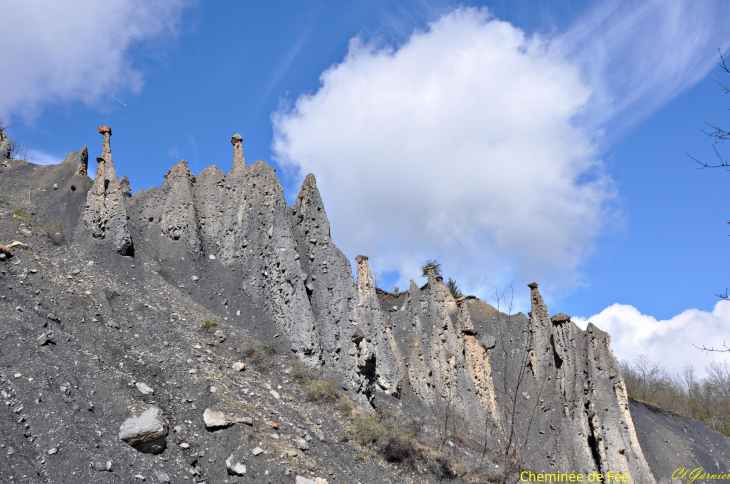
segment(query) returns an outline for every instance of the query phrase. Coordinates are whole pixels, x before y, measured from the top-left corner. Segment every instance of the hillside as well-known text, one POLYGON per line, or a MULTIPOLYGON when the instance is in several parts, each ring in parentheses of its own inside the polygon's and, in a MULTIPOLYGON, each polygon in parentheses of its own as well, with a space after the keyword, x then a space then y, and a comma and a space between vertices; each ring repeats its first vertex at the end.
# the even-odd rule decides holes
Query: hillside
POLYGON ((111 153, 111 128, 99 127, 103 140, 94 181, 87 176, 88 152, 86 145, 58 165, 42 166, 8 158, 7 140, 0 134, 0 224, 0 316, 3 326, 0 349, 0 386, 5 407, 0 418, 0 474, 5 482, 244 482, 379 482, 494 481, 523 468, 537 472, 628 473, 636 483, 663 483, 675 468, 730 469, 730 447, 722 436, 671 414, 656 414, 629 402, 619 365, 609 347, 610 336, 591 324, 583 332, 564 313, 550 315, 536 283, 529 284, 533 310, 528 314, 506 314, 472 296, 456 300, 433 272, 422 287, 412 281, 408 291, 392 294, 376 289, 366 256, 357 256, 355 279, 350 262, 334 244, 314 175, 308 175, 293 206, 288 206, 274 169, 262 162, 246 164, 239 135, 233 136, 233 165, 228 174, 211 165, 195 177, 182 160, 169 171, 162 186, 132 193, 126 176, 119 177, 111 153), (700 445, 687 430, 709 437, 700 445))

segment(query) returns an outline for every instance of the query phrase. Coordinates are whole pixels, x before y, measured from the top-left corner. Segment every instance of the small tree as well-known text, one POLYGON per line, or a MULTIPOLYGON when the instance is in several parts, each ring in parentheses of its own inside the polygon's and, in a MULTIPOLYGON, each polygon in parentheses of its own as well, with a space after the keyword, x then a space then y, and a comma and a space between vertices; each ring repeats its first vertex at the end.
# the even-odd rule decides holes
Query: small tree
POLYGON ((441 263, 436 260, 429 260, 421 267, 422 273, 422 277, 427 277, 429 269, 433 269, 435 276, 442 276, 441 269, 441 263))
POLYGON ((446 284, 447 287, 453 297, 457 299, 464 296, 463 292, 460 289, 456 280, 449 278, 446 284))

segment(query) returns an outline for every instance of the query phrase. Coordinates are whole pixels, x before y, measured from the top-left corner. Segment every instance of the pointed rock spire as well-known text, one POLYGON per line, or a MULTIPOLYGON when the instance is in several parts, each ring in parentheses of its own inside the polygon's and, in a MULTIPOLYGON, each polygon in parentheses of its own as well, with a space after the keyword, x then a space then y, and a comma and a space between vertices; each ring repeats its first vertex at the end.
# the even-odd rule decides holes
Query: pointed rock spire
POLYGON ((88 161, 88 151, 87 146, 88 145, 84 144, 80 154, 80 158, 79 163, 77 168, 78 170, 78 174, 83 175, 87 175, 88 161))
POLYGON ((192 173, 189 168, 185 159, 181 159, 177 164, 172 167, 164 177, 165 181, 169 179, 176 178, 180 177, 189 179, 193 177, 192 173))
POLYGON ((131 186, 129 180, 126 175, 123 175, 120 181, 120 187, 122 195, 123 195, 128 198, 132 196, 131 186))
POLYGON ((245 166, 245 160, 242 148, 242 141, 243 139, 241 135, 237 133, 231 138, 231 142, 233 146, 233 154, 232 171, 234 172, 239 170, 245 166))
POLYGON ((191 252, 195 254, 201 252, 202 244, 200 230, 194 198, 193 185, 195 178, 189 169, 185 160, 181 159, 164 177, 165 181, 162 188, 165 194, 160 217, 162 233, 174 240, 182 239, 186 241, 191 252))
POLYGON ((538 285, 535 281, 527 285, 531 290, 531 319, 542 326, 547 327, 547 323, 551 321, 550 315, 546 305, 538 289, 538 285))
POLYGON ((356 258, 357 266, 357 290, 359 302, 356 307, 356 318, 366 337, 365 342, 358 344, 356 353, 361 375, 366 378, 363 382, 363 393, 372 399, 376 383, 384 392, 397 397, 401 393, 401 375, 393 351, 389 335, 391 331, 386 328, 383 314, 377 293, 375 283, 368 262, 368 257, 360 254, 356 258), (374 371, 368 371, 368 365, 374 365, 374 371))
POLYGON ((109 239, 118 253, 122 255, 133 255, 134 251, 133 245, 127 222, 128 218, 126 209, 125 198, 131 196, 131 189, 125 176, 121 182, 116 173, 112 159, 110 145, 111 127, 101 126, 97 129, 104 137, 101 157, 97 158, 98 165, 93 186, 88 192, 84 217, 85 225, 91 230, 93 238, 100 239, 109 239))

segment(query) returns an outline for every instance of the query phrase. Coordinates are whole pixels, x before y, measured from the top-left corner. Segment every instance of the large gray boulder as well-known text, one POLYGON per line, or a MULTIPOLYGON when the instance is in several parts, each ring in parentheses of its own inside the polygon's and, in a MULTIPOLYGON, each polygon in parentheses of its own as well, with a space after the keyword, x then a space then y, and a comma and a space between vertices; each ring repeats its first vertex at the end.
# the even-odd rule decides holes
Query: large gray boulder
POLYGON ((139 451, 145 453, 158 454, 164 451, 166 446, 167 426, 163 419, 159 408, 152 407, 147 410, 137 417, 130 417, 121 425, 120 429, 119 438, 139 451))

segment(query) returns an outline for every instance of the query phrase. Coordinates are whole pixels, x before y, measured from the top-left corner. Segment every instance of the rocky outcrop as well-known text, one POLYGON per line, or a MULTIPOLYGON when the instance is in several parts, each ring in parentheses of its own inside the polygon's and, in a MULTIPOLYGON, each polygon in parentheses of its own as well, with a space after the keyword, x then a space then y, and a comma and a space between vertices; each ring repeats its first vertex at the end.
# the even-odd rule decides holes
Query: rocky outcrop
POLYGON ((62 167, 70 167, 78 177, 87 177, 88 161, 88 150, 86 145, 83 145, 81 152, 74 151, 69 154, 63 161, 61 164, 62 167))
MULTIPOLYGON (((635 482, 654 483, 634 430, 623 380, 609 345, 610 337, 591 324, 582 332, 564 312, 551 316, 535 283, 531 283, 532 316, 506 314, 473 297, 455 299, 432 270, 424 287, 412 281, 408 291, 395 295, 376 289, 366 255, 356 257, 356 281, 349 261, 333 242, 325 209, 314 175, 307 176, 294 203, 289 207, 274 169, 261 161, 246 165, 239 135, 233 136, 233 164, 228 174, 211 165, 195 177, 183 159, 168 172, 161 186, 132 194, 127 178, 117 179, 109 147, 110 128, 99 128, 104 135, 104 148, 93 185, 88 192, 83 221, 94 238, 112 242, 111 247, 121 254, 132 254, 158 269, 166 281, 229 322, 247 330, 330 377, 339 378, 354 400, 377 407, 382 401, 401 402, 424 408, 501 450, 510 434, 510 451, 526 460, 532 469, 546 471, 570 469, 582 473, 617 471, 631 474, 635 482), (132 247, 132 234, 139 243, 132 247)), ((64 161, 85 177, 85 149, 64 161)), ((215 343, 235 344, 230 336, 215 343)))
POLYGON ((103 126, 98 131, 104 136, 102 156, 97 159, 98 164, 93 186, 87 196, 85 212, 83 217, 87 227, 95 239, 104 239, 110 242, 115 251, 122 255, 133 255, 134 248, 128 225, 128 219, 125 199, 131 195, 128 181, 123 184, 117 176, 112 159, 110 145, 111 129, 103 126))
POLYGON ((11 144, 9 139, 5 133, 1 128, 0 131, 0 159, 6 159, 10 158, 11 150, 11 144))
MULTIPOLYGON (((356 344, 353 338, 355 355, 357 359, 358 371, 363 377, 363 384, 377 384, 380 389, 390 395, 396 397, 400 395, 402 385, 400 372, 396 362, 391 343, 392 337, 392 331, 386 324, 385 315, 381 308, 378 298, 374 281, 370 270, 367 257, 360 255, 356 258, 357 266, 357 302, 355 316, 358 329, 362 329, 365 337, 359 339, 356 344)), ((371 394, 373 389, 367 389, 371 394)))

